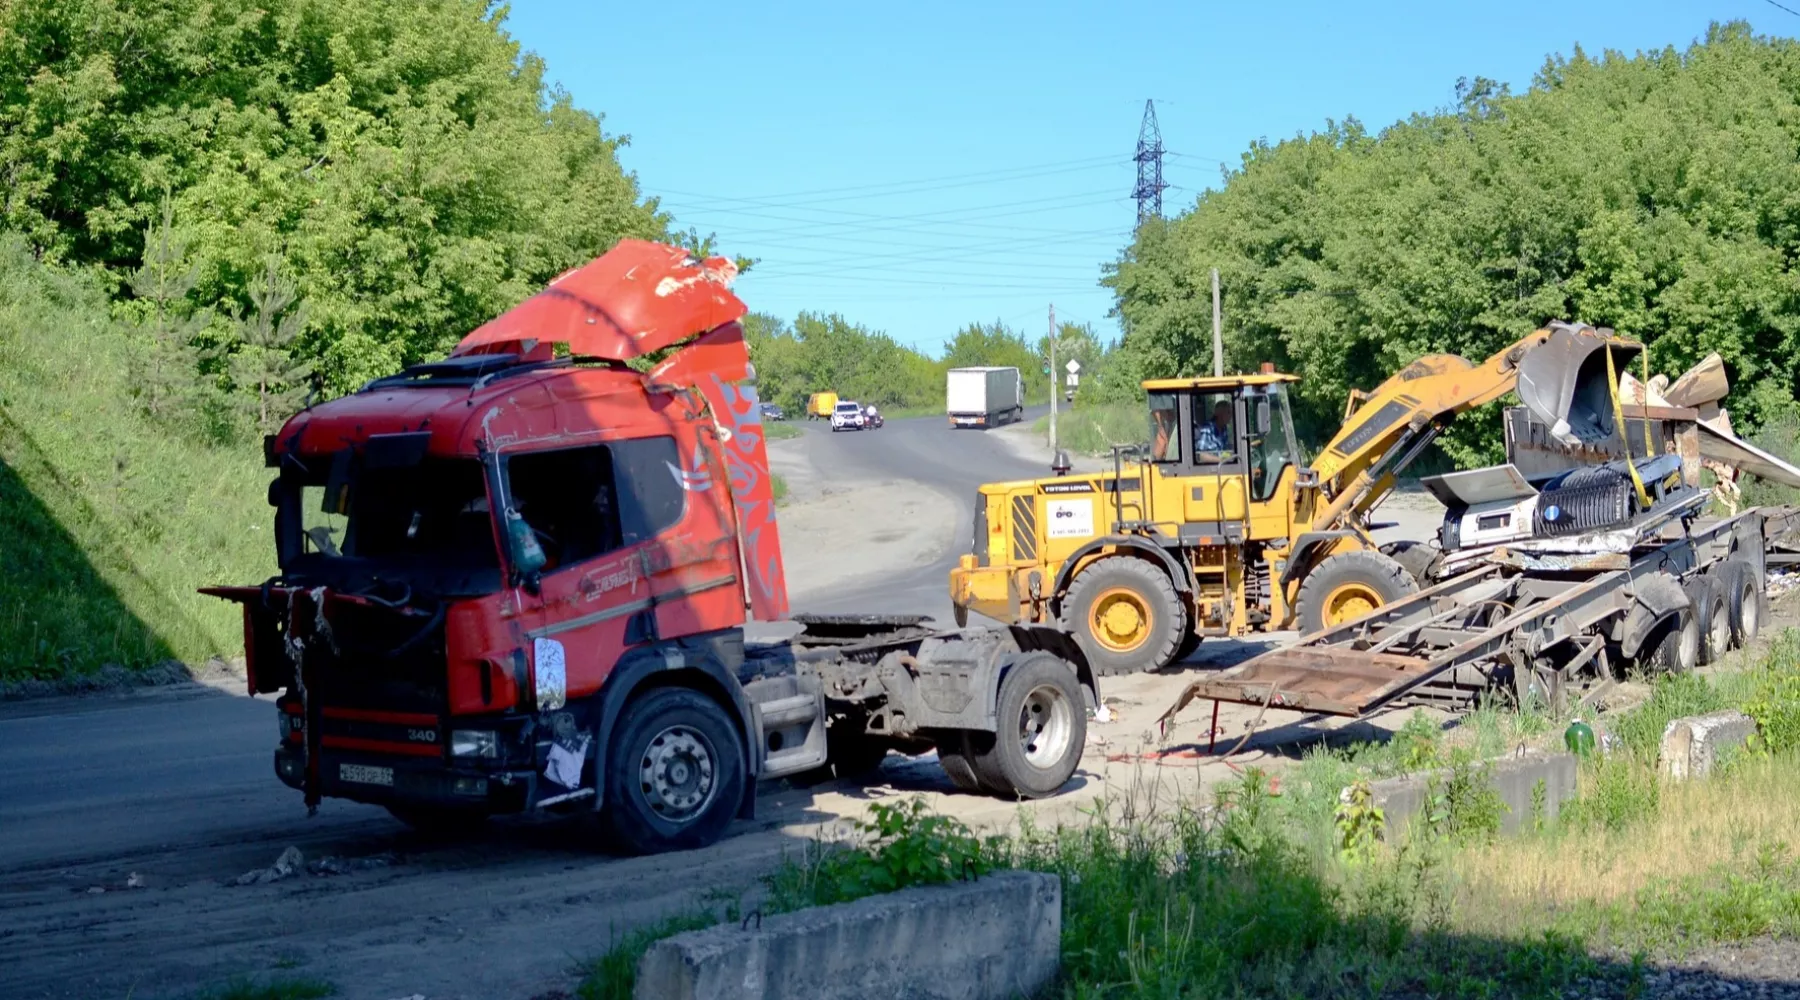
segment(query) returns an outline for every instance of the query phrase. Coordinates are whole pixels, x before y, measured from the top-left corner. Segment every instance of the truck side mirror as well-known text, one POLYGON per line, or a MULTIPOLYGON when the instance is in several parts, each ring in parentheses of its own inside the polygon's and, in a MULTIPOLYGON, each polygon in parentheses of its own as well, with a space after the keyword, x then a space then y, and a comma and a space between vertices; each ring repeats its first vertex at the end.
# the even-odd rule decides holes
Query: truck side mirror
POLYGON ((532 529, 516 509, 508 508, 505 513, 505 532, 510 560, 514 571, 528 590, 535 591, 538 577, 548 560, 532 529))
POLYGON ((1258 399, 1255 408, 1255 427, 1258 435, 1266 435, 1270 432, 1271 418, 1271 411, 1267 399, 1258 399))

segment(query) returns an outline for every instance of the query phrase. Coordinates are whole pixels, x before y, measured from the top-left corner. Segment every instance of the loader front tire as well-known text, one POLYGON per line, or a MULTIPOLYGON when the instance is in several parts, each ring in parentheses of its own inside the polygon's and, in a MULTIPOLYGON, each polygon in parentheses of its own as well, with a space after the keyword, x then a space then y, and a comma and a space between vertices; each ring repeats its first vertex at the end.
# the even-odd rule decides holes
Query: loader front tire
POLYGON ((1297 626, 1303 636, 1353 620, 1418 591, 1418 584, 1412 573, 1398 561, 1377 551, 1359 550, 1329 556, 1307 574, 1300 587, 1295 601, 1297 626))
POLYGON ((1079 571, 1061 603, 1060 625, 1075 636, 1096 674, 1109 676, 1160 669, 1176 659, 1188 621, 1177 592, 1165 571, 1148 561, 1127 556, 1102 558, 1079 571))

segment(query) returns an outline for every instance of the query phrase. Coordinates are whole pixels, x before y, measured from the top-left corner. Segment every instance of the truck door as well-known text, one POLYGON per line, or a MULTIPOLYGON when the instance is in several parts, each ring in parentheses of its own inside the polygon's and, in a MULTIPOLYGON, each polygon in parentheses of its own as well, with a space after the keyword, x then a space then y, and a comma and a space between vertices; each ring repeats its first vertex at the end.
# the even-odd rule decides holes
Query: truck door
POLYGON ((1248 468, 1247 477, 1249 538, 1257 540, 1288 538, 1292 513, 1293 484, 1297 477, 1299 462, 1285 384, 1277 382, 1268 385, 1247 387, 1245 391, 1245 450, 1248 468))

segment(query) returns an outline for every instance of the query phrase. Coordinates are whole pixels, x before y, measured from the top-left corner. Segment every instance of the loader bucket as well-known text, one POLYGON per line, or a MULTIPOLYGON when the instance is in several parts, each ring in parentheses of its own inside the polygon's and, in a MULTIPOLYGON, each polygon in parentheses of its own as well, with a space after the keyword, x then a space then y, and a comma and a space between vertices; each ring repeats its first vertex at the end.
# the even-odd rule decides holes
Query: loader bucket
POLYGON ((1593 445, 1617 434, 1614 405, 1618 378, 1643 351, 1643 345, 1610 336, 1611 331, 1601 331, 1587 325, 1556 322, 1549 325, 1550 338, 1528 352, 1519 362, 1516 393, 1533 415, 1551 429, 1551 434, 1566 445, 1593 445), (1611 354, 1610 374, 1607 354, 1611 354))

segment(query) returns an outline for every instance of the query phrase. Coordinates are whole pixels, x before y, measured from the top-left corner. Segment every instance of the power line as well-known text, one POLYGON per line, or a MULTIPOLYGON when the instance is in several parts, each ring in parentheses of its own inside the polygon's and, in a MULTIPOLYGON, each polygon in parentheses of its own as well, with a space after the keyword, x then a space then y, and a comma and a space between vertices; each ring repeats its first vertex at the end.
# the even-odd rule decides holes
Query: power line
POLYGON ((1774 0, 1766 0, 1769 4, 1793 15, 1800 16, 1800 11, 1788 7, 1774 0))
POLYGON ((826 203, 864 197, 884 197, 892 195, 918 193, 995 183, 1004 183, 1041 176, 1046 176, 1126 163, 1115 156, 1102 156, 1027 167, 1016 167, 938 177, 765 195, 748 198, 666 190, 660 193, 707 200, 743 203, 763 202, 762 207, 792 207, 788 205, 767 204, 774 201, 797 198, 813 199, 810 204, 826 203), (815 195, 877 191, 885 188, 904 189, 874 194, 854 194, 836 198, 814 199, 815 195))

